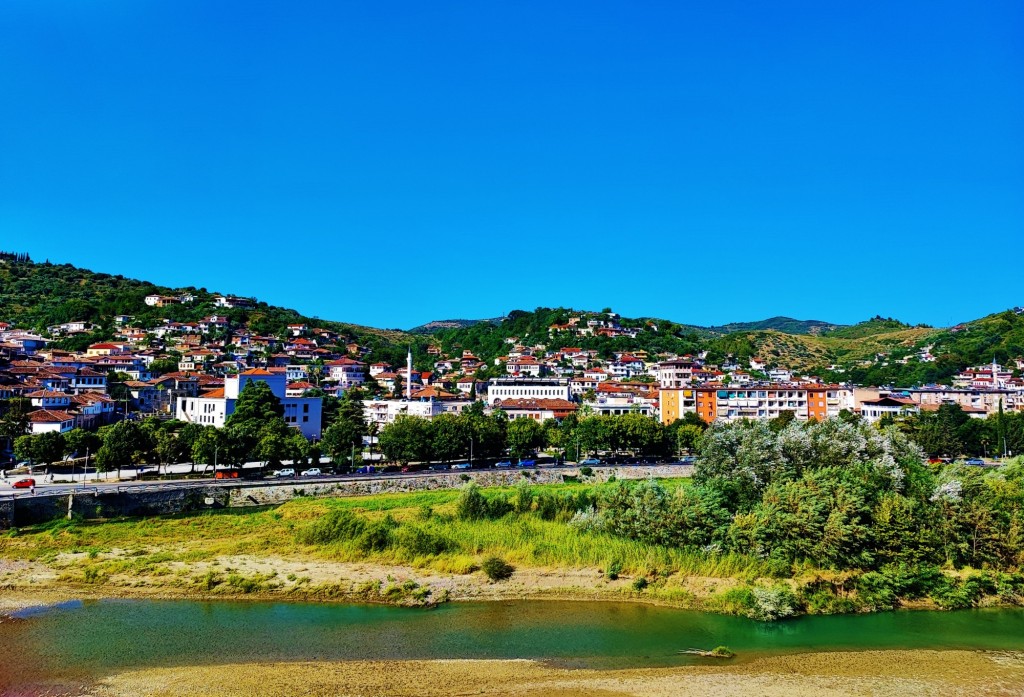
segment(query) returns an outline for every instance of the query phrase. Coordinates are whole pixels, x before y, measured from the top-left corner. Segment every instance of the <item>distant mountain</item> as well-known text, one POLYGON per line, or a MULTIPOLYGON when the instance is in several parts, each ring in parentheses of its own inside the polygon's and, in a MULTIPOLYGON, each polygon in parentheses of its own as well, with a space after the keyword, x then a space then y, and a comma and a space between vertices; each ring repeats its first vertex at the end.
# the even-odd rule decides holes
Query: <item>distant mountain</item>
POLYGON ((482 324, 500 325, 505 318, 502 317, 487 319, 458 319, 436 320, 418 326, 408 330, 409 334, 432 334, 438 331, 442 330, 464 328, 482 324))
POLYGON ((736 332, 761 331, 776 331, 787 334, 816 334, 837 329, 844 326, 818 320, 800 320, 781 316, 777 316, 763 320, 751 322, 738 322, 717 326, 706 327, 710 331, 721 334, 728 334, 736 332))

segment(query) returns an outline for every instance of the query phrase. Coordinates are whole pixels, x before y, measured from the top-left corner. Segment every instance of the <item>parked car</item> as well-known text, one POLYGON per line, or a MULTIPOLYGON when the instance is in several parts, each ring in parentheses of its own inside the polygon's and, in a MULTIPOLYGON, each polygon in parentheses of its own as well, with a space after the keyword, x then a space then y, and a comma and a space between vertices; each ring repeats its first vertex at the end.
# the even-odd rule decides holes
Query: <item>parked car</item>
POLYGON ((496 469, 497 468, 508 468, 512 467, 512 465, 511 461, 504 460, 506 461, 500 461, 495 464, 496 469))
POLYGON ((296 471, 292 468, 286 468, 273 472, 273 476, 279 478, 292 477, 296 476, 296 471))
POLYGON ((679 460, 680 464, 688 465, 692 465, 696 463, 696 456, 684 456, 679 460))
POLYGON ((596 466, 602 464, 601 460, 597 458, 589 458, 581 461, 577 464, 584 466, 596 466))
POLYGON ((301 472, 301 476, 307 477, 317 476, 321 476, 322 472, 320 468, 310 468, 301 472))
POLYGON ((359 467, 356 471, 357 474, 372 474, 376 472, 375 467, 370 465, 366 465, 359 467))
POLYGON ((525 460, 520 460, 517 465, 520 468, 528 468, 536 466, 536 461, 531 459, 525 460))
POLYGON ((984 460, 979 458, 970 458, 964 461, 966 465, 977 466, 984 466, 985 464, 984 460))
POLYGON ((23 478, 13 482, 12 485, 13 488, 31 488, 35 486, 36 482, 34 478, 23 478))
POLYGON ((217 479, 236 479, 240 477, 240 472, 236 469, 223 469, 221 470, 217 470, 214 476, 216 480, 217 479))
POLYGON ((471 469, 470 463, 466 462, 459 463, 455 463, 451 465, 451 470, 467 470, 471 469))

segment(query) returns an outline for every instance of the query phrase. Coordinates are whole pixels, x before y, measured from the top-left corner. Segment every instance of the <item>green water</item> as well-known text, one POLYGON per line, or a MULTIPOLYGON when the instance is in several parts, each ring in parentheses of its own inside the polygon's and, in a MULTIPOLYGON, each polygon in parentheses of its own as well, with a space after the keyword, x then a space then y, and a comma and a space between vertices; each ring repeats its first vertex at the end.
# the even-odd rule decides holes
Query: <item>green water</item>
POLYGON ((678 665, 708 660, 677 655, 679 649, 728 645, 743 659, 768 654, 811 651, 905 648, 962 649, 1024 649, 1024 609, 999 609, 950 612, 896 612, 865 615, 807 617, 781 623, 764 624, 740 618, 626 603, 527 601, 492 603, 452 603, 432 610, 338 604, 165 601, 122 601, 74 603, 0 623, 0 673, 12 684, 19 672, 82 679, 133 667, 276 660, 484 658, 534 658, 572 666, 609 667, 678 665))

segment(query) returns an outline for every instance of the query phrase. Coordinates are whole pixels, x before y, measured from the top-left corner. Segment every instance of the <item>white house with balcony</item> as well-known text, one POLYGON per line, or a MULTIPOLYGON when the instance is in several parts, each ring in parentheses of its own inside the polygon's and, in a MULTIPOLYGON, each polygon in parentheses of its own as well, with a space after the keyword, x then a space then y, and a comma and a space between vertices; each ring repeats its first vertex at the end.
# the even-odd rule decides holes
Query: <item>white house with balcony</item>
POLYGON ((329 380, 337 383, 338 388, 347 389, 363 385, 365 363, 347 357, 343 357, 336 360, 328 362, 324 366, 326 373, 325 377, 329 380))

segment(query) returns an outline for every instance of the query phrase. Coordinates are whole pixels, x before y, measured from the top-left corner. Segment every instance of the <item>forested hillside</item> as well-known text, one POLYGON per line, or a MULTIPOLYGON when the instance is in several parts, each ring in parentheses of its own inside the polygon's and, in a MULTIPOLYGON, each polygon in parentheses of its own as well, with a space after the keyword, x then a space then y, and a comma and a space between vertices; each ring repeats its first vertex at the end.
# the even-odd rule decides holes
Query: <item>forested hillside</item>
POLYGON ((306 323, 338 332, 344 341, 356 341, 375 350, 373 359, 401 364, 407 347, 412 347, 418 368, 431 369, 433 360, 425 353, 428 345, 439 346, 444 354, 459 356, 466 349, 488 362, 509 352, 512 344, 543 345, 550 351, 572 346, 597 350, 604 359, 618 352, 646 351, 652 358, 661 352, 682 355, 708 351, 709 362, 758 357, 769 364, 817 374, 831 380, 862 384, 907 386, 946 381, 966 367, 995 361, 1012 365, 1012 359, 1024 356, 1024 316, 1019 309, 998 313, 948 329, 913 326, 880 315, 850 327, 778 317, 759 322, 730 324, 709 328, 652 318, 627 318, 612 314, 608 307, 599 312, 557 308, 538 308, 533 311, 514 310, 507 317, 488 320, 453 320, 429 323, 413 334, 306 317, 297 311, 257 301, 255 308, 219 308, 213 305, 214 294, 229 293, 231 289, 169 288, 122 276, 93 272, 67 264, 35 263, 24 254, 0 253, 0 321, 45 332, 46 327, 72 321, 88 321, 100 327, 94 333, 73 338, 67 349, 112 337, 114 316, 121 314, 133 316, 133 324, 146 329, 167 320, 189 322, 214 314, 227 315, 232 323, 262 334, 284 334, 287 324, 306 323), (551 331, 552 327, 567 327, 571 320, 584 328, 589 320, 622 332, 615 336, 580 336, 575 328, 551 331), (148 307, 143 300, 149 294, 178 295, 185 293, 195 296, 193 303, 148 307), (928 346, 935 361, 921 361, 917 356, 928 346), (744 328, 725 335, 717 330, 744 328))
POLYGON ((697 328, 658 319, 644 318, 617 318, 622 330, 636 330, 636 337, 622 336, 579 336, 571 330, 550 332, 549 328, 555 325, 566 325, 571 318, 580 318, 580 326, 585 326, 588 320, 609 321, 609 310, 594 312, 579 311, 566 308, 538 308, 531 312, 514 310, 499 324, 482 323, 471 326, 437 331, 433 337, 445 353, 459 353, 463 350, 470 350, 480 358, 487 360, 507 354, 511 347, 510 340, 526 345, 544 344, 549 351, 572 347, 597 350, 602 357, 611 357, 614 352, 644 350, 652 355, 663 352, 681 354, 694 353, 701 349, 705 338, 697 328))
POLYGON ((0 254, 0 319, 13 325, 43 331, 49 326, 75 321, 87 321, 101 327, 92 335, 80 338, 78 342, 111 338, 114 317, 121 314, 133 316, 133 325, 145 328, 156 326, 164 320, 191 322, 213 314, 226 315, 234 325, 243 325, 260 334, 283 334, 288 324, 309 323, 339 332, 344 338, 369 344, 392 344, 405 342, 410 335, 394 330, 383 330, 331 321, 313 320, 294 310, 257 302, 255 307, 226 309, 213 306, 213 296, 222 292, 193 287, 169 288, 122 276, 94 272, 68 264, 34 263, 26 255, 0 254), (143 300, 150 294, 177 295, 190 292, 194 297, 194 302, 160 307, 147 306, 143 300))

